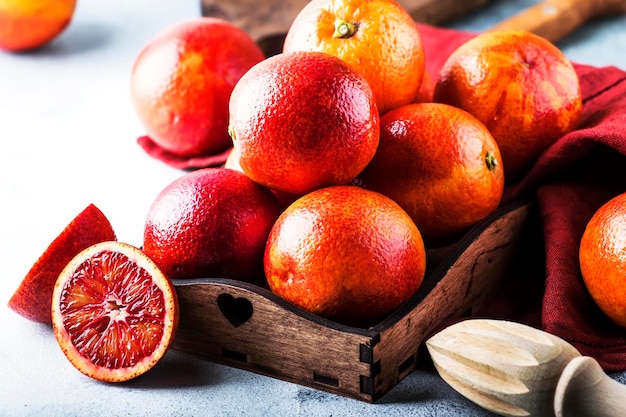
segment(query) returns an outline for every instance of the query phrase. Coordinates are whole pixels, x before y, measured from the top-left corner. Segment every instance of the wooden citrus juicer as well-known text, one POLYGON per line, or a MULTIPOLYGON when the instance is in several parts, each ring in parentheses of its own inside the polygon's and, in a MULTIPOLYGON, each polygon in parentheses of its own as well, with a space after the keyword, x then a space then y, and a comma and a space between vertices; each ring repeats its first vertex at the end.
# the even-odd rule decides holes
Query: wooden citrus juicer
POLYGON ((436 369, 444 380, 462 395, 482 407, 503 416, 592 416, 597 417, 626 416, 626 387, 607 376, 593 358, 583 356, 571 345, 558 337, 526 325, 502 320, 470 319, 449 326, 427 340, 426 345, 436 369))

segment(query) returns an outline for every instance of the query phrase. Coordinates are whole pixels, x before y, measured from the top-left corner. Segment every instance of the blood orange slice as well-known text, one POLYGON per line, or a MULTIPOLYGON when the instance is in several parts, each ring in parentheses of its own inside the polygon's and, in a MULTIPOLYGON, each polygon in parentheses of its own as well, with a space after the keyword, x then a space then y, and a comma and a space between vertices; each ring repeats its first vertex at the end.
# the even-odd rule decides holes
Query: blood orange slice
POLYGON ((143 251, 125 243, 114 241, 107 241, 88 247, 71 260, 61 273, 55 285, 52 300, 52 321, 55 337, 67 358, 83 374, 102 381, 113 382, 127 381, 144 373, 153 367, 166 352, 173 338, 178 322, 178 301, 174 288, 169 279, 143 251))
POLYGON ((94 205, 90 204, 71 221, 64 229, 51 243, 32 266, 8 302, 8 306, 17 313, 30 320, 47 324, 51 324, 50 308, 53 289, 59 274, 69 261, 82 250, 98 242, 115 240, 116 236, 110 223, 103 213, 94 205))

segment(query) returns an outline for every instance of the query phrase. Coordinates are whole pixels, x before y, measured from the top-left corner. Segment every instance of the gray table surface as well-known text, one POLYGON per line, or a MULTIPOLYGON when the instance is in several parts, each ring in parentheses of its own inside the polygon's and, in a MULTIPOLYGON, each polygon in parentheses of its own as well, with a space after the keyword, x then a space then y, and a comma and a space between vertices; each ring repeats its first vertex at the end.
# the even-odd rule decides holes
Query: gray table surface
MULTIPOLYGON (((127 415, 180 416, 491 416, 455 392, 430 370, 415 370, 376 404, 368 404, 293 384, 169 352, 153 370, 132 382, 116 385, 104 384, 81 375, 63 356, 49 327, 25 320, 6 307, 7 301, 30 266, 70 220, 89 203, 95 203, 111 221, 120 240, 140 246, 145 215, 155 195, 181 173, 147 157, 134 142, 143 132, 130 103, 129 86, 130 69, 139 50, 160 30, 173 23, 199 15, 199 1, 133 0, 80 1, 72 24, 65 33, 48 46, 33 54, 0 54, 0 136, 2 143, 0 245, 0 416, 123 416, 127 415)), ((626 69, 626 17, 617 17, 589 23, 558 44, 573 61, 599 66, 614 65, 626 69)), ((481 31, 535 2, 530 0, 501 1, 450 25, 454 28, 481 31)), ((612 376, 626 383, 626 372, 612 376)))

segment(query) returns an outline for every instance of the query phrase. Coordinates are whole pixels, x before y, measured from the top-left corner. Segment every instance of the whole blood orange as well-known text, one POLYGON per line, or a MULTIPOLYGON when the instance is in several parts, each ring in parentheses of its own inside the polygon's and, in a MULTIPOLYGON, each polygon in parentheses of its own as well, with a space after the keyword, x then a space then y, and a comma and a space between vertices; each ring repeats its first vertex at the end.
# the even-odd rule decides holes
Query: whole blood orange
POLYGON ((420 286, 425 274, 425 248, 419 231, 408 215, 392 200, 378 193, 353 186, 334 186, 314 191, 296 200, 279 217, 269 236, 265 253, 265 272, 271 290, 283 298, 312 313, 342 323, 357 326, 369 326, 381 320, 408 299, 420 286))
POLYGON ((587 224, 581 239, 579 253, 580 267, 584 283, 594 301, 605 314, 613 321, 622 327, 626 328, 626 192, 613 198, 598 209, 587 224))
POLYGON ((73 219, 51 243, 32 266, 8 302, 8 306, 22 316, 30 320, 47 324, 51 324, 50 309, 54 285, 59 274, 70 260, 82 250, 94 244, 104 241, 115 240, 116 236, 110 223, 101 211, 94 205, 90 204, 73 219))
POLYGON ((189 278, 212 277, 230 278, 263 284, 263 255, 266 239, 273 224, 280 213, 279 203, 270 191, 252 181, 244 173, 224 168, 205 168, 185 174, 164 188, 155 199, 148 212, 144 232, 144 250, 170 278, 189 278))
POLYGON ((0 0, 0 49, 11 51, 23 51, 33 49, 45 45, 54 39, 64 31, 70 23, 75 10, 76 0, 0 0))
POLYGON ((228 103, 232 89, 242 75, 251 67, 264 58, 263 53, 247 33, 232 24, 220 19, 207 17, 185 21, 163 30, 145 46, 136 59, 131 73, 131 96, 138 115, 152 140, 163 149, 175 155, 186 157, 211 154, 226 150, 232 144, 228 132, 228 103))
POLYGON ((419 90, 425 65, 425 57, 421 38, 414 21, 404 8, 395 1, 391 0, 313 0, 302 9, 292 23, 286 37, 283 48, 283 52, 304 51, 318 51, 337 56, 347 62, 364 76, 372 87, 380 113, 383 114, 393 108, 412 102, 419 90))
POLYGON ((499 145, 508 182, 518 180, 530 167, 544 150, 566 133, 576 128, 580 120, 582 109, 582 99, 578 76, 571 63, 558 48, 545 39, 525 31, 502 30, 484 33, 468 41, 451 54, 441 70, 435 88, 433 100, 457 106, 471 113, 487 126, 499 145))
POLYGON ((113 382, 127 381, 144 373, 153 367, 166 352, 175 334, 179 317, 177 296, 171 282, 141 250, 124 243, 114 241, 98 243, 83 250, 63 269, 55 285, 51 310, 54 334, 62 350, 71 363, 83 374, 102 381, 113 382))
POLYGON ((366 80, 339 58, 320 52, 295 52, 275 55, 256 65, 245 74, 234 88, 230 102, 230 130, 242 170, 253 180, 269 188, 297 195, 301 195, 321 187, 349 183, 369 162, 375 153, 379 137, 379 116, 372 92, 366 80))
POLYGON ((364 187, 381 193, 393 199, 411 216, 422 234, 427 246, 437 246, 451 241, 491 213, 499 206, 504 190, 504 176, 498 147, 493 137, 484 125, 469 113, 449 105, 434 103, 421 103, 403 106, 386 113, 381 119, 381 135, 378 151, 372 161, 359 177, 364 187))

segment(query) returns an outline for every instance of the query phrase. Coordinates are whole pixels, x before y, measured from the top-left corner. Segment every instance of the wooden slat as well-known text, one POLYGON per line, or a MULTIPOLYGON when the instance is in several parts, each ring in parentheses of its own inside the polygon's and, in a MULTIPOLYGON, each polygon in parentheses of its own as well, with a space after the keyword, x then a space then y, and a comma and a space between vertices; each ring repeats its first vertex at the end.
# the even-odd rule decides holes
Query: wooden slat
POLYGON ((361 379, 371 374, 370 364, 360 360, 362 346, 368 346, 375 334, 364 330, 345 327, 330 323, 325 325, 323 320, 312 316, 278 299, 272 294, 262 289, 229 280, 208 280, 178 281, 176 287, 179 298, 181 315, 180 322, 173 349, 199 356, 210 360, 278 378, 368 401, 370 394, 361 392, 361 379), (249 301, 253 309, 250 319, 237 327, 233 326, 221 312, 217 303, 218 297, 224 293, 236 299, 249 301))

